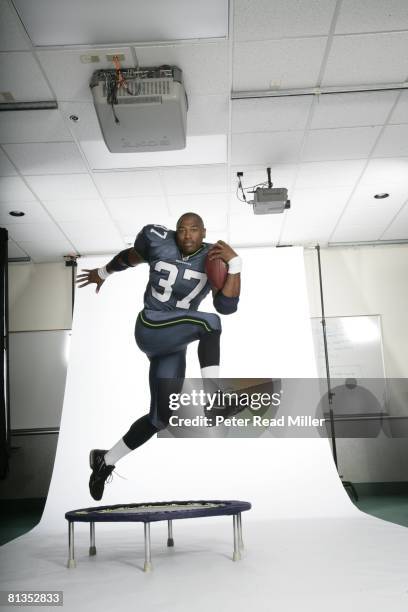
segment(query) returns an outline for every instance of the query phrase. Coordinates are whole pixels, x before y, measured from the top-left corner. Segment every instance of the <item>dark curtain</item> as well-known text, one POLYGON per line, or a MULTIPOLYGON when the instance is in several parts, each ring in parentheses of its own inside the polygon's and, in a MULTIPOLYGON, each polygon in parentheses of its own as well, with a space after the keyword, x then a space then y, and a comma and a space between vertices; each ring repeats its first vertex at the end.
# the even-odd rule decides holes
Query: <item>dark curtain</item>
POLYGON ((0 475, 0 479, 4 479, 8 473, 9 465, 10 437, 9 389, 8 362, 8 233, 6 229, 0 227, 0 324, 1 328, 0 332, 1 350, 0 377, 0 475))

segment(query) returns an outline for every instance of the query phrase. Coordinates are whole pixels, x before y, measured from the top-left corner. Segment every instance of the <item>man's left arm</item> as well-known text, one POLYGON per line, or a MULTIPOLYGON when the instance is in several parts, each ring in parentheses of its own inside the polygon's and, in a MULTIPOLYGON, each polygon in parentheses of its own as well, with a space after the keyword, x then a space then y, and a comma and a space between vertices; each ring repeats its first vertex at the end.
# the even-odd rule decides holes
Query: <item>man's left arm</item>
POLYGON ((210 260, 217 259, 222 259, 228 266, 228 271, 226 280, 222 289, 215 293, 213 289, 213 302, 216 310, 222 314, 231 314, 237 310, 241 285, 241 273, 242 263, 241 259, 233 249, 226 243, 220 240, 210 249, 208 256, 210 260))

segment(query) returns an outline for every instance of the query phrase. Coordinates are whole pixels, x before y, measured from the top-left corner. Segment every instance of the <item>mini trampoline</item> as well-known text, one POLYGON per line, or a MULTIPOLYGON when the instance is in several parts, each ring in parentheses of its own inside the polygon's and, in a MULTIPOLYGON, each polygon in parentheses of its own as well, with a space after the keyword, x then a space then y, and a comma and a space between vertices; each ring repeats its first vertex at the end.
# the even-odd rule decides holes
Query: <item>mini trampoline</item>
POLYGON ((69 555, 67 567, 72 568, 76 567, 74 555, 74 522, 86 522, 90 524, 90 540, 89 555, 96 555, 95 534, 95 522, 144 522, 144 550, 145 554, 144 571, 148 573, 152 568, 151 557, 150 522, 167 521, 168 525, 168 533, 167 546, 174 547, 173 530, 173 520, 181 519, 228 515, 233 517, 233 561, 238 561, 241 557, 241 552, 243 548, 241 512, 251 509, 250 502, 230 500, 200 500, 198 501, 182 501, 139 503, 124 505, 102 506, 73 510, 66 513, 65 517, 68 521, 68 533, 69 555))

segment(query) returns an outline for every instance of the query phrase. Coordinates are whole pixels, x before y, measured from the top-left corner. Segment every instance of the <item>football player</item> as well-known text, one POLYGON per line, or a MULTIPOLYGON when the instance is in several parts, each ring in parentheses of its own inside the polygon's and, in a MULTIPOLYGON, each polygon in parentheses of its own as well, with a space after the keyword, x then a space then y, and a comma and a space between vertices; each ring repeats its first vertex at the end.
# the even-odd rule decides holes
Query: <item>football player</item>
POLYGON ((156 433, 167 426, 170 414, 168 403, 168 392, 180 392, 185 374, 187 345, 198 339, 198 356, 203 378, 219 378, 221 320, 217 314, 197 311, 199 305, 211 289, 205 270, 205 259, 221 259, 229 266, 224 287, 219 291, 213 290, 213 301, 215 309, 221 314, 231 314, 237 310, 240 288, 241 259, 231 247, 221 240, 213 245, 203 242, 206 232, 203 221, 199 215, 189 212, 181 216, 174 231, 159 225, 146 225, 137 236, 133 247, 120 252, 104 267, 97 269, 85 269, 76 279, 80 288, 95 283, 97 294, 102 285, 111 274, 144 263, 150 265, 149 279, 144 296, 144 308, 138 315, 135 328, 136 343, 150 360, 149 380, 151 396, 150 411, 133 423, 125 435, 109 450, 93 449, 90 453, 90 466, 92 470, 89 485, 91 495, 96 501, 102 498, 105 483, 120 459, 147 441, 156 433), (159 379, 173 379, 165 391, 159 384, 159 379))

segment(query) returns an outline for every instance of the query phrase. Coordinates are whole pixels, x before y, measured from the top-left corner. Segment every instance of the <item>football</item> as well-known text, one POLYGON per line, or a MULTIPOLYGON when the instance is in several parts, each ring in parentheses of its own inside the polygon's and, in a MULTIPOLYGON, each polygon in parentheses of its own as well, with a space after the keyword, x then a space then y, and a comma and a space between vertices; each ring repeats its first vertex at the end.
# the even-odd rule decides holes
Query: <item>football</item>
POLYGON ((208 254, 205 263, 205 271, 207 275, 209 281, 212 287, 219 290, 224 286, 228 272, 228 268, 226 263, 221 259, 217 259, 209 260, 208 254))

